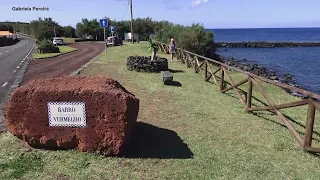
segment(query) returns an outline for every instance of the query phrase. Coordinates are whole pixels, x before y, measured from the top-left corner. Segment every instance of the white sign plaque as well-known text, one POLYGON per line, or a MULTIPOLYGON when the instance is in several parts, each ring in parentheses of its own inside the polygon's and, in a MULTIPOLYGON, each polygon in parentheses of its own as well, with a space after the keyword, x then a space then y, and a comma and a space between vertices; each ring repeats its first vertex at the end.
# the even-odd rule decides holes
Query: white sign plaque
POLYGON ((47 104, 48 108, 49 124, 49 126, 58 127, 86 127, 86 122, 85 103, 83 102, 48 102, 47 104))

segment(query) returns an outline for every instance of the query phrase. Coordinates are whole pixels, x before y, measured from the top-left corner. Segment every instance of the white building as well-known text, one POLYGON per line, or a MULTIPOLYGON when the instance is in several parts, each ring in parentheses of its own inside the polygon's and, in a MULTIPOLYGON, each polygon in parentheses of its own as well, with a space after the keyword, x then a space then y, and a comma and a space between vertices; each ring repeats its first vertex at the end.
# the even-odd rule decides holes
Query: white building
MULTIPOLYGON (((132 33, 124 33, 124 40, 127 41, 131 40, 132 35, 130 34, 132 33)), ((139 38, 139 34, 138 33, 134 33, 134 41, 135 39, 138 43, 140 41, 139 38)))

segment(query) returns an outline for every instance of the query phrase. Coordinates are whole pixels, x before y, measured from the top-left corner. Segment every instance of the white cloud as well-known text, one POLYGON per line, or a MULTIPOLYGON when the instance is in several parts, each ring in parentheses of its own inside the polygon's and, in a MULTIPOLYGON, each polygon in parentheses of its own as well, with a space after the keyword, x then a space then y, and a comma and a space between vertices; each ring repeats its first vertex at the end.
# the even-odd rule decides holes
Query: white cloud
POLYGON ((208 2, 208 0, 193 0, 192 3, 192 7, 196 7, 200 5, 208 2))

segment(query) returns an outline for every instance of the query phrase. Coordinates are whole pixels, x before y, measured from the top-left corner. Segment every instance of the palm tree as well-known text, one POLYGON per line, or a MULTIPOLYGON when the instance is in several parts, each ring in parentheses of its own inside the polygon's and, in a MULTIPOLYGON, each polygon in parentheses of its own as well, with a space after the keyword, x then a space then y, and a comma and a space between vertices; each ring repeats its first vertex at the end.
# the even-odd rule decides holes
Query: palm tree
POLYGON ((155 60, 156 54, 158 50, 159 46, 158 48, 158 43, 154 41, 151 39, 149 39, 149 50, 148 51, 152 50, 152 53, 151 60, 155 60))

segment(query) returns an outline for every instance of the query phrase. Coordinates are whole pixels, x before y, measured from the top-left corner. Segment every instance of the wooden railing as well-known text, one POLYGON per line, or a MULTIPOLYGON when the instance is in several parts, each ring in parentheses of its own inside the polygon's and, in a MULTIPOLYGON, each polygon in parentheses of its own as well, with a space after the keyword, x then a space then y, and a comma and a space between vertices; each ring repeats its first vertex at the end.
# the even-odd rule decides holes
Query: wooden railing
MULTIPOLYGON (((268 79, 242 70, 223 63, 200 55, 178 48, 177 47, 176 58, 189 67, 194 69, 195 73, 204 72, 204 80, 208 81, 212 80, 217 85, 220 92, 224 93, 232 89, 240 100, 247 113, 255 111, 271 111, 276 114, 293 135, 304 150, 310 152, 320 152, 320 147, 313 147, 312 142, 314 130, 315 110, 320 111, 320 95, 295 87, 268 79), (259 81, 274 85, 282 88, 300 93, 308 97, 308 98, 293 102, 282 104, 275 104, 273 100, 268 95, 265 90, 261 85, 259 81), (307 105, 308 107, 306 121, 304 140, 299 133, 290 122, 287 117, 279 110, 282 109, 307 105), (256 87, 257 89, 269 104, 261 107, 253 106, 252 101, 252 95, 253 87, 256 87), (235 83, 228 71, 231 70, 244 74, 246 78, 242 81, 235 83), (248 87, 247 92, 241 92, 245 94, 246 99, 241 95, 239 86, 244 84, 248 82, 248 87), (226 88, 226 83, 230 83, 231 87, 226 88), (225 80, 227 78, 229 82, 225 80)), ((163 52, 168 53, 168 45, 163 43, 159 43, 159 49, 163 52)))

